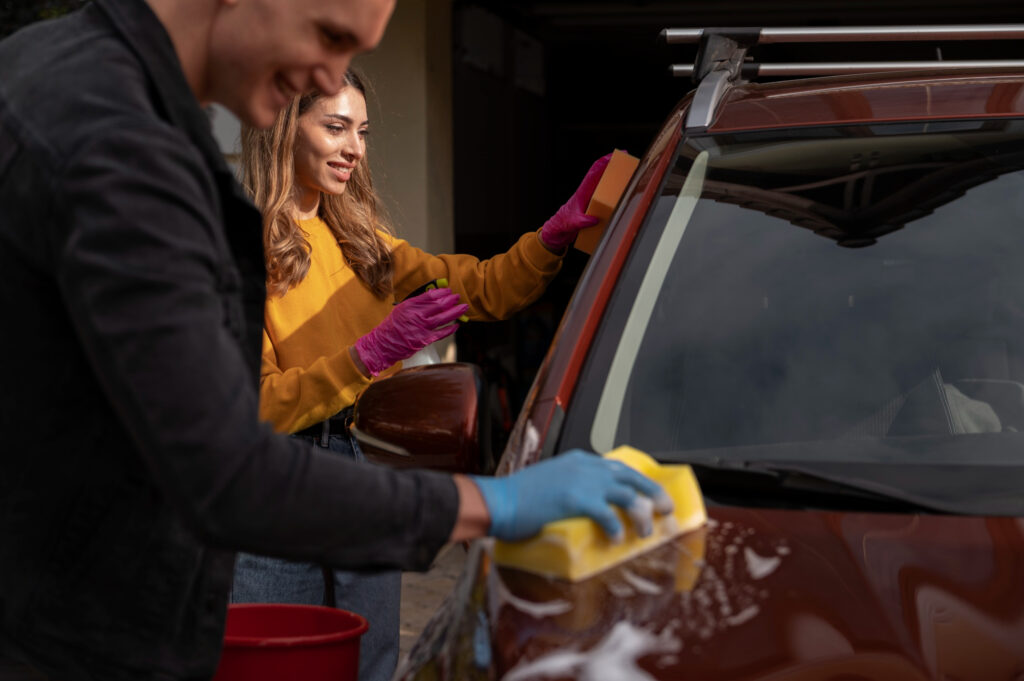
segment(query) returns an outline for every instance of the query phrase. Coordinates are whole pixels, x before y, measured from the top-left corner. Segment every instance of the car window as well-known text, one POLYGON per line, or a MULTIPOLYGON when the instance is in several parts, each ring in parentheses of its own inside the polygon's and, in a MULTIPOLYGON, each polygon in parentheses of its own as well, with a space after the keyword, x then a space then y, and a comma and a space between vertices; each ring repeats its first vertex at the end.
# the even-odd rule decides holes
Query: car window
POLYGON ((1024 121, 1005 120, 836 127, 807 131, 708 136, 684 140, 674 167, 651 211, 606 313, 566 423, 569 442, 604 452, 625 443, 656 453, 715 450, 718 457, 758 455, 751 448, 770 446, 762 456, 858 458, 898 457, 921 438, 954 438, 964 446, 942 449, 948 460, 981 460, 992 437, 1024 432, 1024 121), (831 442, 838 445, 808 448, 800 444, 831 442), (882 442, 885 448, 848 445, 882 442))

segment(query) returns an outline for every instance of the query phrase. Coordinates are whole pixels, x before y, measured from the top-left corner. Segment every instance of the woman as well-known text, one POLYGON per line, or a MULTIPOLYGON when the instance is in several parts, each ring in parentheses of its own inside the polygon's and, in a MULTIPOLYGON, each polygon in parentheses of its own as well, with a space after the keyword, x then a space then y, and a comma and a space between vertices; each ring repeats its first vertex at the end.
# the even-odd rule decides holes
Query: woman
MULTIPOLYGON (((583 213, 609 157, 596 162, 573 197, 540 230, 526 234, 506 253, 484 261, 465 255, 430 255, 392 236, 381 213, 365 160, 368 125, 364 83, 350 71, 340 92, 329 98, 310 93, 294 100, 268 131, 243 130, 243 178, 263 216, 268 282, 261 381, 261 416, 279 431, 312 438, 321 446, 360 460, 363 454, 347 430, 346 419, 355 398, 375 376, 396 371, 403 359, 455 331, 460 315, 475 320, 502 320, 535 300, 560 268, 562 255, 579 230, 597 221, 583 213), (450 286, 405 299, 412 292, 437 278, 447 278, 450 286)), ((398 660, 399 572, 353 573, 245 554, 239 555, 232 598, 236 602, 326 603, 363 614, 371 623, 361 647, 359 679, 389 679, 398 660)))

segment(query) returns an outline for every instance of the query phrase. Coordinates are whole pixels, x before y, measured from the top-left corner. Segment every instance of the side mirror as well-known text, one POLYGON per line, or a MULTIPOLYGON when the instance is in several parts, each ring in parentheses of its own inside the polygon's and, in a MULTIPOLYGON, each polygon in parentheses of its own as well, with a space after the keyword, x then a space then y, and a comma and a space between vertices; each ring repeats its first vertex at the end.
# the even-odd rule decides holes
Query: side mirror
POLYGON ((358 398, 354 406, 351 430, 369 460, 398 468, 422 468, 459 473, 489 473, 494 469, 489 450, 489 439, 484 432, 488 422, 482 373, 477 366, 465 363, 426 364, 402 370, 390 377, 373 382, 358 398))

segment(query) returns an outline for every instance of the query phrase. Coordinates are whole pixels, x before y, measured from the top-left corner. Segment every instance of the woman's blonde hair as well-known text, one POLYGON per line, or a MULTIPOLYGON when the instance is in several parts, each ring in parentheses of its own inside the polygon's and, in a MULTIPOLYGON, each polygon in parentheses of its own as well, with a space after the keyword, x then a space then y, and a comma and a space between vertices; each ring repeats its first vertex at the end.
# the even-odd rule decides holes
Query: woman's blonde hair
MULTIPOLYGON (((271 295, 282 295, 306 276, 310 266, 310 245, 295 216, 294 189, 294 151, 299 118, 323 95, 308 93, 294 99, 278 116, 273 126, 264 130, 242 126, 242 156, 243 184, 263 216, 263 235, 268 291, 271 295)), ((373 188, 370 171, 364 157, 351 174, 345 193, 337 195, 321 193, 318 214, 336 238, 346 261, 358 278, 380 299, 393 292, 391 251, 381 232, 391 233, 389 222, 373 188)), ((345 74, 344 87, 354 87, 366 97, 364 81, 351 70, 345 74)))

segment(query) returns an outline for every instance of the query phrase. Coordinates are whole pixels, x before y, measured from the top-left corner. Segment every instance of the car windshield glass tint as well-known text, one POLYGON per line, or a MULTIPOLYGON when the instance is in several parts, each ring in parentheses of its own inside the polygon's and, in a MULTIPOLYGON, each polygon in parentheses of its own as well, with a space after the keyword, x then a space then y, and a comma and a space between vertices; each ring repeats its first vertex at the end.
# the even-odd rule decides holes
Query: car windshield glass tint
POLYGON ((1007 121, 824 128, 819 138, 786 134, 709 136, 686 140, 621 277, 576 396, 589 393, 587 436, 574 442, 603 452, 625 443, 652 452, 716 451, 715 457, 899 461, 902 450, 927 463, 920 446, 899 445, 924 438, 958 439, 963 445, 942 448, 944 462, 975 461, 1004 450, 988 436, 1024 431, 1024 121, 1007 121))

